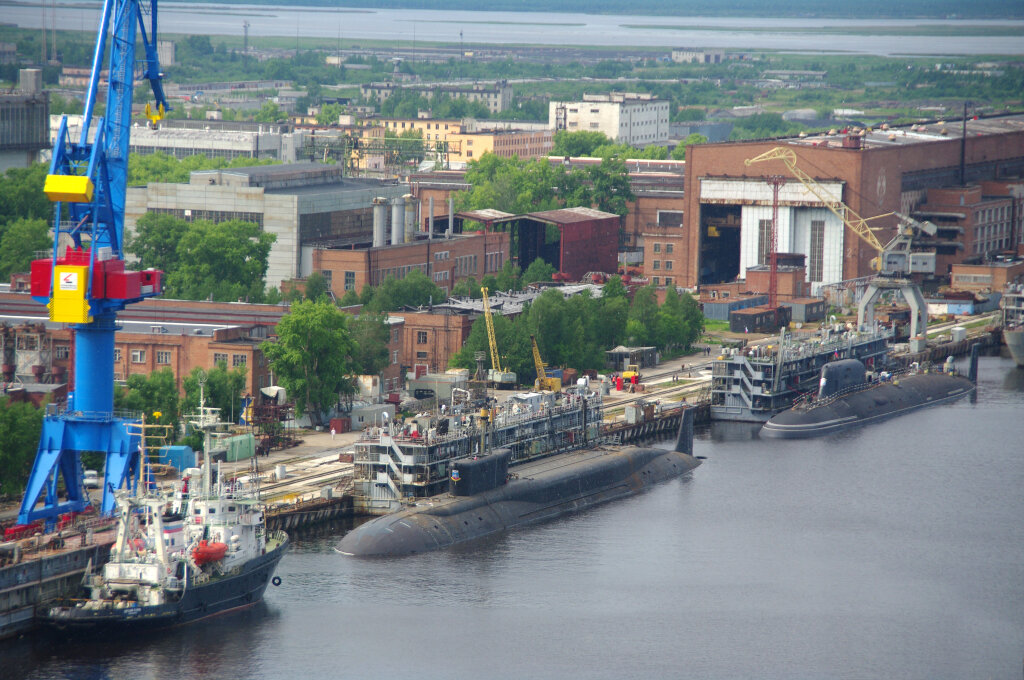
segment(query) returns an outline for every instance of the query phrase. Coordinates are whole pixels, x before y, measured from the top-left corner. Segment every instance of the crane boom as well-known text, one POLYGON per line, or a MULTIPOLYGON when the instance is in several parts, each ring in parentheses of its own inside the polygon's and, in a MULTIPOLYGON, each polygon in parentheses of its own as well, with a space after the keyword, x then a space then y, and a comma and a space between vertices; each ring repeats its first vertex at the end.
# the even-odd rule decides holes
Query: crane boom
POLYGON ((157 0, 150 0, 144 10, 142 0, 104 0, 93 58, 80 139, 75 143, 69 135, 66 115, 62 118, 43 192, 55 203, 53 251, 50 258, 32 261, 30 290, 35 301, 48 305, 50 320, 73 325, 75 346, 74 391, 69 393, 67 412, 45 416, 40 442, 19 513, 19 523, 26 524, 41 518, 51 525, 58 514, 82 510, 91 503, 82 486, 80 451, 105 452, 106 459, 101 510, 107 514, 114 510, 114 491, 126 485, 133 489, 139 464, 139 435, 130 427, 139 421, 113 415, 114 341, 117 313, 129 304, 160 294, 162 287, 162 272, 151 270, 136 272, 125 270, 123 234, 137 38, 141 37, 145 55, 141 65, 142 76, 149 80, 157 103, 155 112, 147 105, 147 116, 155 123, 167 108, 156 47, 157 23, 157 0), (109 51, 106 110, 89 141, 104 52, 109 51), (66 500, 58 500, 58 477, 63 476, 66 500), (45 498, 40 508, 37 501, 45 489, 45 498))
POLYGON ((501 366, 496 344, 495 335, 489 302, 488 292, 488 288, 482 288, 483 307, 486 327, 492 364, 492 368, 499 373, 503 372, 501 366))
POLYGON ((868 224, 869 220, 888 216, 892 213, 871 218, 863 218, 838 198, 833 196, 816 181, 796 165, 796 156, 794 150, 784 147, 776 147, 753 158, 744 161, 746 166, 761 162, 773 160, 779 160, 783 162, 791 174, 796 178, 832 212, 857 235, 868 243, 880 253, 885 249, 868 224))

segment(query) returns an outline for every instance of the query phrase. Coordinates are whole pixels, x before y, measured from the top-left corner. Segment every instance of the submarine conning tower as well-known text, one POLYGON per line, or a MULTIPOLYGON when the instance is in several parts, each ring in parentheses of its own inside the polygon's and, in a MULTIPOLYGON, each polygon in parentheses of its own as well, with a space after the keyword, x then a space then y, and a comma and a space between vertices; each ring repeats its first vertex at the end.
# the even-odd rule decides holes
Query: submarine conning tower
POLYGON ((822 367, 817 398, 823 399, 853 387, 863 385, 865 381, 866 368, 862 362, 856 359, 843 359, 826 364, 822 367))
POLYGON ((508 448, 501 448, 483 456, 461 459, 453 462, 449 483, 449 492, 454 496, 469 496, 484 492, 505 484, 508 478, 508 465, 512 455, 512 450, 508 448))

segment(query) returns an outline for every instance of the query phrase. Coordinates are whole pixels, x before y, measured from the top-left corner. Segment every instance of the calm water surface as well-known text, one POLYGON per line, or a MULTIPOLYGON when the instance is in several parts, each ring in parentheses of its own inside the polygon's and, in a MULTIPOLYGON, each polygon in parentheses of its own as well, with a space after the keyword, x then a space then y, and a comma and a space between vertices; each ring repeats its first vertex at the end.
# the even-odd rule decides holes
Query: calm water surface
MULTIPOLYGON (((770 19, 762 18, 606 15, 433 10, 369 10, 301 7, 293 3, 280 5, 231 5, 160 3, 159 30, 164 33, 243 36, 243 21, 249 21, 252 36, 294 36, 411 42, 415 41, 478 44, 672 46, 690 46, 744 50, 765 49, 809 52, 841 52, 882 55, 1024 55, 1024 21, 903 20, 872 16, 849 19, 770 19), (971 28, 982 24, 1019 28, 1017 36, 981 36, 971 28), (924 25, 955 26, 955 33, 938 37, 917 34, 916 27, 924 25), (878 34, 871 27, 885 27, 886 34, 878 34)), ((58 29, 95 31, 101 1, 58 0, 56 7, 58 29)), ((4 5, 0 10, 1 21, 36 29, 44 22, 40 6, 4 5)))
POLYGON ((401 559, 357 560, 337 555, 332 548, 342 533, 298 541, 277 570, 283 581, 258 608, 139 640, 113 640, 87 645, 58 638, 38 638, 0 646, 4 678, 465 678, 1021 678, 1024 642, 1024 373, 1006 359, 983 358, 978 403, 960 402, 827 439, 792 442, 756 439, 744 424, 707 431, 697 442, 697 453, 709 458, 693 475, 584 513, 447 551, 401 559))

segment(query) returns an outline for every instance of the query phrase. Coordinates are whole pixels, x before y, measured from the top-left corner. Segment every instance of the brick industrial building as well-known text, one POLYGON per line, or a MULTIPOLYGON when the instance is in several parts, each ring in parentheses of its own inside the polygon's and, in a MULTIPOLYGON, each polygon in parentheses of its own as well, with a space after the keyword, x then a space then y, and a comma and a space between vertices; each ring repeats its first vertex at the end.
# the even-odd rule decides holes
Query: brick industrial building
MULTIPOLYGON (((779 250, 805 254, 809 281, 816 293, 823 285, 868 275, 876 250, 848 229, 819 199, 789 174, 781 160, 748 165, 743 162, 781 145, 795 152, 798 167, 864 218, 899 212, 931 219, 948 212, 952 224, 931 243, 946 266, 958 259, 984 258, 1021 243, 1020 216, 1011 214, 1024 181, 1024 114, 967 120, 964 140, 960 139, 961 123, 933 123, 890 129, 817 135, 794 139, 700 145, 689 148, 686 172, 686 197, 683 223, 685 259, 679 268, 679 284, 690 287, 745 277, 746 268, 764 263, 772 212, 772 192, 766 180, 773 175, 787 176, 779 196, 779 250), (981 187, 955 196, 957 210, 950 209, 948 192, 939 191, 963 185, 981 187), (986 192, 999 192, 999 200, 986 192)), ((883 245, 892 236, 897 219, 891 216, 872 222, 883 245)))

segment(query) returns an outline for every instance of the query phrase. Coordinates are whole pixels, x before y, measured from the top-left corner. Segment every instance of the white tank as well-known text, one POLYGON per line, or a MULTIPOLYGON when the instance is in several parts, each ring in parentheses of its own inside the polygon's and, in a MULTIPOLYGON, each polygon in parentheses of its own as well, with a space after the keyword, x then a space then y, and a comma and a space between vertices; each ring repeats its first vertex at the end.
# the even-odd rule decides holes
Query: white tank
POLYGON ((393 198, 391 202, 391 244, 394 245, 404 243, 404 228, 405 200, 404 196, 393 198))
POLYGON ((382 247, 386 245, 387 199, 383 197, 378 197, 373 200, 373 247, 382 247))
POLYGON ((414 241, 417 221, 416 217, 417 207, 414 198, 412 194, 407 194, 403 196, 405 203, 405 222, 404 226, 405 232, 405 242, 409 243, 414 241))

